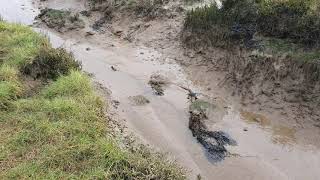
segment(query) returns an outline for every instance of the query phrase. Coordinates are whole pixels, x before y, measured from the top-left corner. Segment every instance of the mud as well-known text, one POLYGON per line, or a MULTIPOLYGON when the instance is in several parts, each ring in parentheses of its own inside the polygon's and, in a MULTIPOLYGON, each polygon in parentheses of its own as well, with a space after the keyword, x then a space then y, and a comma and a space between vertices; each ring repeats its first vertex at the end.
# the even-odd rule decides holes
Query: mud
POLYGON ((147 104, 151 102, 145 97, 141 95, 136 95, 138 96, 130 96, 129 99, 132 103, 133 105, 138 106, 146 105, 147 104))
MULTIPOLYGON (((260 101, 253 101, 254 97, 249 94, 242 99, 238 92, 240 85, 231 86, 233 82, 227 72, 225 59, 237 57, 219 49, 215 49, 209 52, 204 50, 192 51, 181 46, 179 34, 183 23, 183 16, 163 17, 159 19, 148 20, 114 11, 114 18, 100 28, 99 32, 92 36, 86 36, 86 32, 94 30, 90 26, 104 14, 92 11, 91 17, 83 17, 86 25, 85 29, 77 31, 69 31, 65 33, 58 33, 42 28, 38 31, 46 33, 55 47, 64 47, 73 52, 76 58, 82 61, 84 70, 94 74, 95 80, 112 91, 113 104, 116 108, 111 114, 120 116, 116 124, 124 125, 144 142, 157 150, 168 153, 189 171, 189 179, 194 179, 199 175, 204 179, 224 179, 228 180, 253 179, 265 180, 276 179, 304 179, 317 180, 320 175, 318 170, 320 166, 319 137, 320 130, 313 121, 309 121, 294 115, 300 113, 292 104, 284 103, 277 104, 267 96, 260 96, 260 101), (154 73, 165 75, 172 83, 181 85, 196 92, 201 92, 209 96, 205 100, 215 105, 213 110, 208 111, 204 124, 210 132, 223 132, 234 138, 238 146, 224 145, 229 155, 222 161, 213 164, 206 155, 206 150, 193 136, 189 128, 189 101, 184 90, 176 86, 166 86, 164 96, 155 96, 152 89, 148 84, 150 78, 154 73), (151 102, 143 106, 134 106, 128 97, 138 95, 144 95, 151 102), (123 34, 119 37, 114 35, 115 30, 121 30, 123 34), (113 66, 119 67, 120 71, 114 71, 109 67, 113 66), (124 39, 129 33, 132 44, 124 39), (252 121, 250 116, 254 116, 256 120, 252 121), (86 47, 90 47, 91 51, 86 51, 86 47), (266 120, 261 120, 262 115, 266 120), (264 127, 263 121, 267 122, 264 127)), ((2 0, 0 4, 0 12, 6 20, 25 22, 32 22, 32 11, 18 9, 22 3, 28 10, 32 7, 29 0, 2 0), (9 7, 9 12, 3 7, 9 7)), ((88 9, 84 0, 50 0, 39 6, 57 9, 68 9, 78 12, 88 9)), ((179 1, 166 3, 166 11, 175 11, 179 1)), ((217 143, 215 138, 210 138, 206 142, 217 143)), ((119 133, 123 131, 115 127, 119 133)), ((309 115, 305 114, 308 120, 309 115)))
POLYGON ((189 110, 190 115, 189 120, 189 128, 192 132, 193 136, 196 137, 197 141, 201 144, 202 144, 209 154, 209 157, 214 161, 212 162, 217 162, 222 161, 228 154, 228 152, 224 145, 230 145, 234 146, 237 144, 235 140, 230 137, 226 132, 220 131, 209 131, 204 121, 208 119, 208 111, 210 111, 215 110, 214 105, 211 104, 202 100, 197 100, 191 104, 189 110))
POLYGON ((169 80, 165 77, 163 75, 157 74, 153 74, 150 78, 150 79, 148 83, 154 91, 156 95, 161 96, 165 95, 164 94, 164 90, 165 92, 164 88, 169 84, 169 80))
POLYGON ((54 29, 59 32, 64 32, 73 30, 77 29, 81 29, 85 27, 84 21, 80 18, 78 13, 73 13, 69 11, 63 10, 59 10, 47 8, 41 10, 39 16, 38 14, 37 19, 42 21, 43 22, 50 28, 54 29))

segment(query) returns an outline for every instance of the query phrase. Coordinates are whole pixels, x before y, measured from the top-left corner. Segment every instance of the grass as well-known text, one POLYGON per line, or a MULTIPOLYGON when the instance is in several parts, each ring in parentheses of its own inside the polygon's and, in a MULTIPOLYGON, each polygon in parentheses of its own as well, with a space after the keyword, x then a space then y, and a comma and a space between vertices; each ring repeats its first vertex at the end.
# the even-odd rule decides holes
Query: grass
POLYGON ((299 61, 308 62, 313 62, 313 60, 316 64, 316 61, 320 60, 320 49, 316 48, 317 49, 311 49, 305 48, 302 44, 298 44, 293 42, 289 40, 274 38, 265 38, 265 37, 261 40, 264 44, 264 51, 270 54, 282 55, 285 54, 295 60, 299 61))
POLYGON ((9 66, 13 68, 18 68, 30 63, 37 53, 39 49, 44 45, 42 44, 48 44, 48 41, 44 38, 41 37, 30 29, 26 29, 25 27, 14 24, 9 24, 2 21, 0 24, 0 43, 1 41, 0 50, 0 62, 1 64, 9 66))
POLYGON ((185 179, 183 171, 172 162, 162 156, 151 152, 145 148, 124 148, 109 134, 112 129, 108 129, 105 114, 106 105, 100 97, 96 95, 94 88, 88 76, 81 72, 79 66, 56 67, 57 76, 48 76, 34 77, 46 82, 37 92, 28 97, 20 96, 28 89, 23 86, 28 84, 25 71, 26 66, 31 71, 38 71, 39 66, 35 65, 39 59, 45 59, 53 54, 55 58, 49 58, 40 62, 52 62, 61 59, 68 59, 68 62, 75 61, 72 56, 53 49, 48 44, 47 39, 33 32, 30 28, 15 24, 0 22, 0 47, 1 51, 0 58, 0 153, 0 179, 164 179, 185 179), (50 55, 43 55, 43 48, 49 49, 50 55), (55 56, 58 54, 63 56, 55 56))
POLYGON ((191 32, 200 34, 204 32, 216 32, 218 28, 225 34, 225 40, 228 41, 231 39, 235 42, 234 40, 241 40, 238 42, 246 42, 254 38, 254 34, 258 33, 268 37, 273 37, 283 39, 289 39, 297 43, 301 43, 307 46, 312 47, 318 46, 320 42, 320 28, 319 5, 315 0, 308 0, 304 1, 298 0, 238 0, 224 0, 222 8, 219 9, 215 4, 208 6, 197 8, 188 12, 185 21, 185 28, 192 31, 191 32))
POLYGON ((71 11, 67 10, 59 10, 47 8, 46 8, 42 10, 38 16, 38 18, 42 20, 49 28, 53 28, 59 31, 62 31, 62 29, 70 30, 71 29, 84 28, 85 24, 83 20, 81 19, 79 14, 77 13, 72 13, 71 11))
POLYGON ((116 10, 122 10, 125 12, 134 12, 137 16, 150 18, 154 18, 158 17, 162 14, 164 10, 162 6, 170 1, 166 0, 116 0, 88 0, 92 3, 91 4, 93 7, 98 4, 102 4, 106 5, 101 9, 104 10, 106 14, 111 15, 112 12, 116 10))
POLYGON ((211 47, 218 47, 232 51, 240 49, 253 50, 259 51, 261 55, 260 59, 267 59, 271 56, 277 59, 286 60, 290 60, 290 67, 294 69, 293 67, 303 70, 305 80, 312 84, 320 80, 320 10, 319 0, 308 0, 304 1, 298 0, 224 0, 220 9, 214 4, 207 6, 201 7, 188 11, 186 16, 182 38, 186 46, 196 49, 211 47))

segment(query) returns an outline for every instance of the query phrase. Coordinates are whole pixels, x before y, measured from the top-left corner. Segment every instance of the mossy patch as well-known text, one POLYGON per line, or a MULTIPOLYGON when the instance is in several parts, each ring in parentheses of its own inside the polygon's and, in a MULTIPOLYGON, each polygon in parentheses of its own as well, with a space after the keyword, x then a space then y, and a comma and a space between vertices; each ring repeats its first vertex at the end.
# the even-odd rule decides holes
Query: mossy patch
POLYGON ((44 22, 49 28, 52 28, 60 32, 62 32, 75 29, 80 29, 85 27, 85 25, 84 21, 80 18, 79 13, 73 13, 70 11, 64 10, 60 10, 54 9, 46 8, 42 10, 41 11, 37 18, 44 22))

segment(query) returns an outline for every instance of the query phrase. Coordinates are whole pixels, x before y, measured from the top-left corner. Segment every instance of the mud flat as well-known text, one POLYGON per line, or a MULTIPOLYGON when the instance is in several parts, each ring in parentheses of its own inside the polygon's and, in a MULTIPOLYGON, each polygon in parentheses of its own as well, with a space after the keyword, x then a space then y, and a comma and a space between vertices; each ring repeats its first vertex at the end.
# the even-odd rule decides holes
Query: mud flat
MULTIPOLYGON (((83 17, 86 27, 76 32, 56 33, 41 25, 36 29, 47 34, 54 46, 63 46, 74 53, 75 57, 82 62, 84 70, 92 74, 99 83, 112 91, 111 97, 120 103, 116 112, 124 119, 130 131, 136 134, 142 141, 163 152, 167 152, 190 171, 189 178, 193 179, 199 174, 205 179, 318 179, 320 163, 319 140, 320 128, 311 125, 312 129, 301 128, 299 124, 281 116, 282 110, 269 109, 259 110, 259 106, 243 105, 237 96, 231 96, 228 89, 218 85, 224 77, 222 72, 212 70, 197 56, 204 52, 186 53, 179 43, 178 38, 179 29, 181 26, 182 18, 176 14, 175 18, 167 19, 156 19, 146 22, 140 19, 116 18, 108 25, 100 27, 103 31, 96 32, 90 36, 86 36, 88 31, 94 31, 91 25, 100 19, 98 11, 90 17, 83 17), (201 144, 194 138, 189 128, 189 102, 186 92, 176 85, 182 85, 195 91, 206 94, 205 98, 217 106, 205 121, 208 130, 214 132, 222 131, 228 134, 237 142, 237 146, 224 145, 229 153, 224 160, 217 163, 210 160, 201 144), (156 73, 164 76, 171 81, 166 88, 163 96, 156 96, 148 83, 151 76, 156 73), (129 97, 133 97, 142 95, 151 102, 141 106, 133 105, 129 97), (132 38, 130 43, 127 39, 129 32, 132 38), (111 66, 117 67, 117 71, 111 70, 111 66), (132 30, 133 25, 139 28, 132 30)), ((39 6, 58 9, 68 9, 79 12, 85 10, 86 4, 82 1, 50 0, 39 6)), ((20 22, 32 22, 36 14, 30 15, 29 11, 17 8, 0 8, 0 13, 5 19, 16 21, 13 14, 22 14, 20 22)), ((30 1, 17 1, 5 0, 0 2, 0 7, 19 7, 23 4, 36 12, 30 1)))

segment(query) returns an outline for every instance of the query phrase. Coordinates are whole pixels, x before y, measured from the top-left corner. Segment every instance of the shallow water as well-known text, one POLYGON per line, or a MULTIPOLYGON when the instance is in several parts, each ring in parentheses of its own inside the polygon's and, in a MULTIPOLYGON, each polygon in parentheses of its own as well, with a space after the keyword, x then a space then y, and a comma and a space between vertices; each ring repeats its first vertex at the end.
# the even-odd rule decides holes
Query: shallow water
MULTIPOLYGON (((62 46, 73 52, 76 58, 82 62, 84 70, 93 74, 96 80, 112 91, 112 97, 120 102, 118 113, 127 120, 129 128, 144 141, 163 151, 168 152, 183 165, 192 171, 189 177, 195 177, 199 172, 204 179, 267 179, 299 179, 317 180, 320 175, 320 151, 312 144, 306 145, 297 140, 298 129, 293 127, 276 123, 277 119, 271 119, 264 115, 235 108, 232 103, 226 103, 218 101, 213 101, 218 106, 212 113, 208 123, 210 129, 226 131, 238 142, 238 146, 227 147, 232 154, 222 162, 214 164, 207 159, 205 152, 192 136, 188 128, 188 102, 185 92, 175 84, 183 85, 197 90, 186 77, 182 68, 172 60, 166 58, 166 55, 149 48, 126 43, 112 38, 107 39, 100 37, 89 40, 78 35, 58 34, 45 29, 34 28, 38 31, 48 35, 52 44, 56 47, 62 46), (168 77, 172 83, 165 90, 165 96, 155 96, 147 83, 152 73, 159 73, 168 77), (144 106, 133 106, 128 97, 142 95, 151 102, 144 106), (119 71, 114 71, 109 67, 114 65, 119 71), (110 46, 104 41, 113 42, 115 46, 110 46), (163 62, 158 59, 165 59, 163 62)), ((34 17, 38 12, 29 0, 0 0, 0 13, 5 20, 31 25, 34 17)), ((82 9, 81 0, 74 4, 67 2, 68 8, 82 9)), ((53 0, 51 6, 58 8, 65 8, 61 0, 53 0)))

